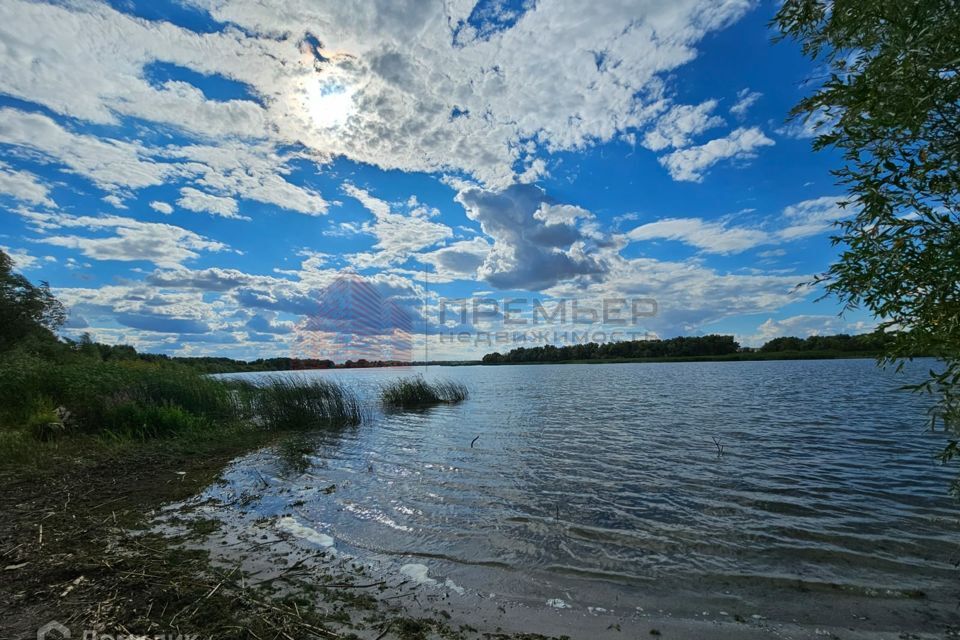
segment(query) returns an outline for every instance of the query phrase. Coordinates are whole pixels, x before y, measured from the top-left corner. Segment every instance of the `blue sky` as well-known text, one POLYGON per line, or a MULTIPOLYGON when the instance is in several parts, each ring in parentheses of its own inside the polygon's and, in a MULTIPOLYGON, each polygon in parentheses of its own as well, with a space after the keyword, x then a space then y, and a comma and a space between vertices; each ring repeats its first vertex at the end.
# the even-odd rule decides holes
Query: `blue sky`
MULTIPOLYGON (((831 223, 847 214, 829 171, 840 162, 835 153, 810 151, 814 126, 785 120, 816 71, 792 43, 771 44, 774 3, 745 0, 606 2, 588 12, 571 0, 508 2, 466 0, 350 3, 288 2, 268 11, 255 0, 37 3, 0 0, 0 200, 3 224, 0 241, 27 277, 47 281, 71 311, 66 333, 170 354, 257 357, 303 354, 302 343, 325 344, 309 321, 338 277, 362 278, 385 299, 406 306, 417 354, 427 341, 431 357, 468 358, 538 340, 504 319, 503 304, 529 319, 533 300, 601 309, 605 300, 655 299, 657 313, 629 325, 632 331, 664 337, 728 332, 750 346, 777 336, 869 331, 873 320, 855 311, 840 318, 838 304, 798 285, 828 267, 837 250, 830 245, 831 223), (496 300, 497 312, 457 322, 440 316, 441 306, 462 299, 496 300)), ((551 325, 551 340, 572 342, 586 327, 551 325)), ((588 327, 592 335, 618 337, 600 320, 588 327)))

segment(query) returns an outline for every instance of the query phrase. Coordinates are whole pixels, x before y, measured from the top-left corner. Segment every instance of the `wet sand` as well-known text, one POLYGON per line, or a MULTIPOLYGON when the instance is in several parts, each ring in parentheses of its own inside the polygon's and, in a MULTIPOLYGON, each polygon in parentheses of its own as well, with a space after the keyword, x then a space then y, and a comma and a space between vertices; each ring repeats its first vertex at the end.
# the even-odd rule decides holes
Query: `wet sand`
MULTIPOLYGON (((209 552, 213 564, 245 571, 254 583, 269 584, 281 594, 312 593, 320 610, 344 608, 342 597, 333 601, 324 594, 330 583, 361 585, 352 591, 374 597, 376 614, 362 608, 350 612, 343 630, 371 640, 405 637, 387 621, 400 619, 429 620, 465 639, 526 634, 599 640, 607 638, 656 637, 696 640, 705 638, 730 639, 928 639, 960 636, 956 603, 919 596, 910 599, 898 593, 857 594, 784 586, 773 589, 739 585, 737 591, 720 591, 705 597, 702 588, 640 594, 635 601, 618 600, 602 607, 583 604, 594 594, 562 592, 547 600, 521 599, 475 591, 444 576, 434 561, 412 558, 401 567, 346 550, 346 546, 290 516, 255 522, 226 518, 213 534, 189 544, 209 552)), ((218 518, 230 512, 209 499, 203 505, 189 502, 168 506, 157 520, 158 530, 172 532, 191 518, 218 518)), ((426 633, 425 637, 447 635, 426 633)))

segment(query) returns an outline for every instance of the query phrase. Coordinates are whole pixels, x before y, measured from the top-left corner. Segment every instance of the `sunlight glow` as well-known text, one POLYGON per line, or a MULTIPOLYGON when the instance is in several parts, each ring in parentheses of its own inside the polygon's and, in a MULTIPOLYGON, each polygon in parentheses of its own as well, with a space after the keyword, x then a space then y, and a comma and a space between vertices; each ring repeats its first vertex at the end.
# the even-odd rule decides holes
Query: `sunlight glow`
POLYGON ((305 106, 314 123, 323 128, 331 128, 344 125, 355 110, 355 105, 353 101, 353 92, 338 82, 322 81, 314 83, 309 83, 305 88, 305 106))

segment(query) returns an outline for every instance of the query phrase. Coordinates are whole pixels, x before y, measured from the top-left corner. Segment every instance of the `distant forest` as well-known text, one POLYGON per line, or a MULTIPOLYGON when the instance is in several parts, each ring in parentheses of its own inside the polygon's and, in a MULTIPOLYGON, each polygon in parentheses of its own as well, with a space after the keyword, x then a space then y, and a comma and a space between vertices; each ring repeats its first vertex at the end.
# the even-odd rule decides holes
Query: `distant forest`
MULTIPOLYGON (((527 363, 576 361, 686 359, 780 359, 812 357, 876 356, 893 337, 889 334, 875 333, 856 335, 811 336, 807 338, 785 337, 772 339, 758 349, 744 348, 730 335, 711 335, 696 337, 679 337, 662 340, 643 340, 602 343, 584 343, 565 346, 548 345, 516 348, 504 354, 494 353, 485 355, 481 362, 487 364, 527 363)), ((169 362, 183 364, 203 373, 221 373, 283 371, 306 369, 361 368, 407 365, 420 363, 357 360, 339 364, 327 359, 305 359, 282 357, 246 361, 223 357, 183 357, 139 352, 130 345, 111 345, 95 342, 85 335, 80 341, 65 340, 75 352, 103 361, 137 360, 158 363, 169 362)), ((471 364, 477 361, 460 361, 453 363, 437 362, 431 364, 471 364)))
POLYGON ((137 360, 156 363, 172 362, 186 365, 203 373, 222 373, 284 371, 307 369, 358 368, 392 366, 409 363, 358 360, 338 364, 328 359, 307 359, 282 357, 259 359, 248 361, 234 359, 226 357, 183 357, 139 352, 131 345, 109 345, 93 341, 86 335, 78 341, 64 340, 73 349, 81 354, 103 361, 125 361, 137 360))
POLYGON ((892 335, 880 331, 868 334, 852 335, 812 336, 807 338, 783 337, 772 339, 758 349, 741 347, 732 336, 715 334, 697 337, 679 337, 661 340, 641 340, 600 343, 595 342, 562 346, 547 345, 532 347, 520 347, 503 354, 497 352, 485 355, 481 361, 485 364, 637 359, 684 359, 691 358, 712 359, 775 359, 792 355, 798 357, 817 355, 823 357, 867 356, 877 354, 893 339, 892 335))

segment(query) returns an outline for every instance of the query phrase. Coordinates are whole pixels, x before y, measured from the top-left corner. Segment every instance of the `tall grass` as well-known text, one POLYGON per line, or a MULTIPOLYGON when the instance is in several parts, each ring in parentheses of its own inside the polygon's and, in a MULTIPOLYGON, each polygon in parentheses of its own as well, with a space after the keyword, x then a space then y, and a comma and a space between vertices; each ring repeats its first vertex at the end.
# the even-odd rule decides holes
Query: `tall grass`
POLYGON ((276 429, 293 429, 339 427, 356 425, 362 422, 364 416, 362 406, 354 393, 337 382, 325 379, 313 380, 300 380, 290 377, 271 377, 265 384, 247 391, 252 401, 252 414, 265 426, 276 429))
POLYGON ((410 378, 402 378, 387 384, 381 390, 381 399, 385 406, 402 409, 416 409, 444 403, 459 403, 468 397, 468 390, 462 383, 450 381, 438 381, 428 382, 420 376, 410 378))
POLYGON ((113 442, 193 435, 203 438, 241 429, 307 429, 354 425, 362 421, 362 408, 354 395, 337 383, 324 380, 299 382, 288 378, 272 378, 263 386, 206 376, 180 364, 133 361, 107 362, 74 356, 56 362, 21 353, 12 353, 0 358, 0 462, 30 454, 40 441, 54 444, 68 436, 89 437, 113 442))

